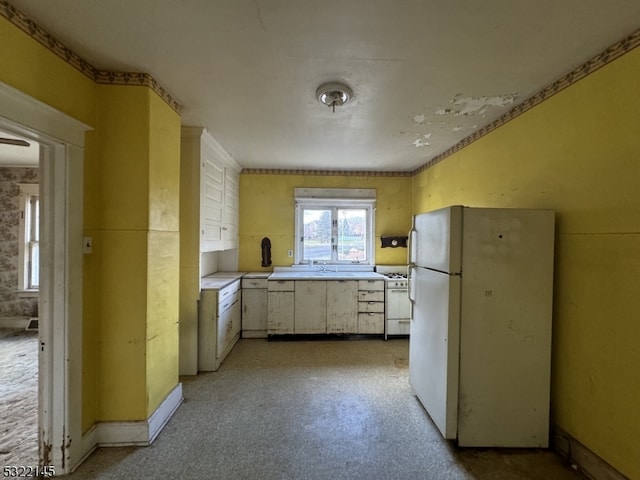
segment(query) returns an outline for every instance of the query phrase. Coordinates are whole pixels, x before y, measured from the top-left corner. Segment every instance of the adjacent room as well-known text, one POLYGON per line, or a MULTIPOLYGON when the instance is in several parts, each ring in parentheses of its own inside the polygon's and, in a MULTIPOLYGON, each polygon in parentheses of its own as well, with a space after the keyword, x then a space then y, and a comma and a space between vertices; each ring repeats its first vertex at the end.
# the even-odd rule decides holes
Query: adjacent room
POLYGON ((38 459, 37 425, 38 407, 38 305, 39 265, 39 144, 0 131, 0 243, 2 254, 2 270, 0 274, 0 366, 2 385, 0 392, 0 403, 6 407, 6 413, 0 418, 1 446, 0 456, 4 465, 23 465, 37 463, 38 459))

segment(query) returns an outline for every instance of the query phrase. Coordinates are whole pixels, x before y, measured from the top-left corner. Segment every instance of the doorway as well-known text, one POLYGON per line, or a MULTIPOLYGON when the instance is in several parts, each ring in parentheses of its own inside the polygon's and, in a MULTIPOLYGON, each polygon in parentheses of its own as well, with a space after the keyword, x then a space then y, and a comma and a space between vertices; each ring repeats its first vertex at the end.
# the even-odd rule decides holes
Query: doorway
POLYGON ((38 465, 38 319, 39 249, 39 198, 38 194, 39 178, 40 147, 38 143, 0 131, 0 363, 0 403, 5 409, 0 417, 0 460, 3 465, 38 465))
POLYGON ((84 143, 84 134, 90 127, 5 84, 0 82, 0 130, 40 144, 40 192, 42 221, 40 225, 40 286, 38 348, 38 424, 39 464, 46 466, 54 466, 56 474, 68 473, 78 464, 88 448, 82 441, 81 415, 82 405, 82 206, 84 143))

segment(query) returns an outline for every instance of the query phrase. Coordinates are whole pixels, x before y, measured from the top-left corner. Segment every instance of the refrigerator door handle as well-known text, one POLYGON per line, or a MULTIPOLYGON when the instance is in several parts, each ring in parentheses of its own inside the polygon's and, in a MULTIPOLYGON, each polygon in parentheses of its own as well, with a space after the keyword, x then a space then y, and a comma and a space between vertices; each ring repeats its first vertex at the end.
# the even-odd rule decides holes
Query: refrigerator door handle
POLYGON ((415 215, 412 220, 412 227, 408 234, 407 262, 409 266, 414 265, 414 260, 416 257, 413 250, 415 245, 414 236, 417 233, 415 227, 415 215))
POLYGON ((412 305, 415 303, 415 296, 413 290, 413 284, 414 284, 412 280, 413 275, 412 275, 414 267, 413 265, 408 265, 407 280, 408 286, 407 290, 408 298, 412 305))

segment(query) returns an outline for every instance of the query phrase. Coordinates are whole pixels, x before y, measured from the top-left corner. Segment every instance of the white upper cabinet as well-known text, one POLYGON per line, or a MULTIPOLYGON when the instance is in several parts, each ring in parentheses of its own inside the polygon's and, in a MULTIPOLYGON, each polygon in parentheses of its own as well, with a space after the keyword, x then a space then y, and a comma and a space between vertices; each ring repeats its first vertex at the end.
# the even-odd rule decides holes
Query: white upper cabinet
POLYGON ((199 236, 200 252, 207 252, 237 248, 239 199, 239 175, 241 168, 204 128, 194 127, 184 127, 182 131, 182 162, 186 162, 191 168, 184 168, 180 171, 182 175, 189 174, 193 177, 190 185, 197 190, 197 197, 192 195, 194 201, 192 207, 199 209, 199 236))

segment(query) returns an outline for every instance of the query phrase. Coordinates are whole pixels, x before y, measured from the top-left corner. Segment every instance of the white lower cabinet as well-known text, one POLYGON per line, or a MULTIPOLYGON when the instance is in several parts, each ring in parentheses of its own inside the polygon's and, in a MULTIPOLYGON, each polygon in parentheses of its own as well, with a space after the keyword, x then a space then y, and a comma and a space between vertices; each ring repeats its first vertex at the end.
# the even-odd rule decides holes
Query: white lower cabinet
POLYGON ((326 295, 327 289, 325 281, 295 281, 294 320, 294 334, 311 334, 326 333, 327 325, 326 313, 327 311, 327 300, 326 295))
POLYGON ((384 290, 382 290, 382 300, 380 304, 376 295, 376 308, 382 308, 381 317, 382 321, 380 330, 377 317, 375 321, 360 321, 359 280, 268 280, 268 335, 295 334, 326 334, 384 333, 384 290))
POLYGON ((214 371, 218 369, 239 338, 241 325, 240 281, 238 280, 221 289, 206 289, 201 291, 201 297, 199 302, 198 323, 198 371, 214 371))
POLYGON ((294 300, 295 282, 288 280, 270 280, 268 284, 268 324, 267 331, 268 335, 294 334, 294 300))
POLYGON ((358 324, 358 281, 336 280, 338 281, 326 281, 326 288, 327 292, 326 299, 327 308, 326 329, 326 333, 349 334, 356 333, 358 324))
POLYGON ((362 334, 384 334, 384 310, 385 312, 384 293, 385 285, 384 280, 359 280, 358 285, 358 324, 357 333, 362 334))
POLYGON ((268 283, 267 278, 270 273, 249 273, 242 278, 242 338, 266 338, 268 327, 268 292, 267 287, 268 283))

